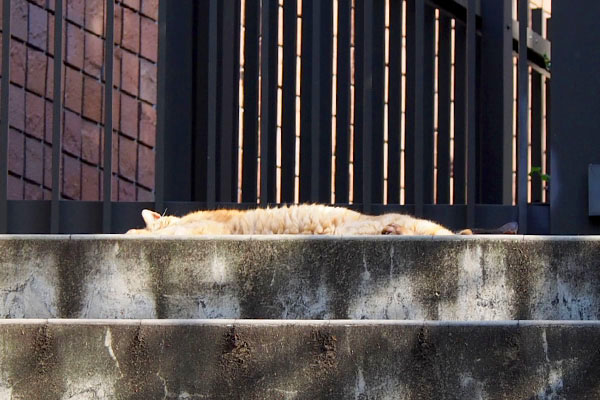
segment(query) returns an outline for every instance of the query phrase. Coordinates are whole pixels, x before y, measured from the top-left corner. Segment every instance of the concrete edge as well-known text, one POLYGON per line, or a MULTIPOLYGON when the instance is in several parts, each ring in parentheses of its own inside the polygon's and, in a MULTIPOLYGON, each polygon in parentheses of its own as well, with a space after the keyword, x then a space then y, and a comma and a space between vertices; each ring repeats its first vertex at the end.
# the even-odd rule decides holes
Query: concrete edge
POLYGON ((0 326, 21 325, 47 325, 64 326, 68 325, 85 326, 107 325, 122 326, 250 326, 262 327, 283 326, 349 326, 399 326, 452 327, 525 327, 530 326, 545 327, 560 326, 579 327, 600 327, 600 320, 502 320, 490 321, 480 320, 476 321, 422 320, 322 320, 242 319, 0 319, 0 326))
POLYGON ((441 242, 452 241, 466 242, 475 241, 507 241, 511 242, 522 241, 559 241, 600 242, 600 235, 469 235, 443 236, 401 236, 379 235, 354 235, 350 236, 318 235, 236 235, 170 236, 140 235, 133 236, 121 234, 65 234, 61 235, 53 234, 1 234, 0 240, 44 240, 48 241, 59 240, 77 240, 81 241, 96 240, 116 240, 139 241, 155 240, 166 241, 212 241, 217 240, 240 241, 276 241, 292 239, 306 241, 334 241, 338 240, 359 241, 437 241, 441 242))

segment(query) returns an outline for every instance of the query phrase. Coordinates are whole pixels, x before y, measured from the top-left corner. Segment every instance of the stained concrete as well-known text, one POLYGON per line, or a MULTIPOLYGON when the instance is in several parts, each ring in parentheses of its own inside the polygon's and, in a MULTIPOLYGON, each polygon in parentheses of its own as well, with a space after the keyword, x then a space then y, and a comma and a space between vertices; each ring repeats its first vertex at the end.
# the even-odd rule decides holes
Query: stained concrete
POLYGON ((0 236, 0 318, 226 318, 460 320, 583 320, 600 319, 600 237, 464 237, 424 238, 394 237, 240 236, 185 238, 135 238, 117 235, 97 236, 0 236))
POLYGON ((0 398, 7 399, 254 399, 439 399, 596 399, 600 397, 600 322, 529 323, 525 322, 457 323, 390 321, 185 321, 163 320, 144 321, 36 320, 2 320, 0 324, 0 398))

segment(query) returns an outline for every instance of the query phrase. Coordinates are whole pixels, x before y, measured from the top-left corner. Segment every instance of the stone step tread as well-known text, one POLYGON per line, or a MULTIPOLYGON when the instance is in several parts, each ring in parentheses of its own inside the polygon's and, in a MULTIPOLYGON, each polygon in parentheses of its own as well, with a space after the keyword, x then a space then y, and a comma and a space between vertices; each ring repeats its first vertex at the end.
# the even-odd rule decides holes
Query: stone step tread
POLYGON ((364 321, 156 320, 0 320, 0 398, 46 399, 50 398, 155 399, 165 398, 256 399, 453 399, 460 398, 511 399, 598 398, 600 373, 600 321, 486 321, 476 322, 442 321, 364 321))
POLYGON ((240 236, 177 238, 134 238, 120 235, 24 236, 7 235, 0 238, 0 318, 241 318, 308 319, 506 320, 529 319, 584 320, 600 319, 600 237, 507 236, 435 237, 369 236, 365 237, 273 236, 240 236))

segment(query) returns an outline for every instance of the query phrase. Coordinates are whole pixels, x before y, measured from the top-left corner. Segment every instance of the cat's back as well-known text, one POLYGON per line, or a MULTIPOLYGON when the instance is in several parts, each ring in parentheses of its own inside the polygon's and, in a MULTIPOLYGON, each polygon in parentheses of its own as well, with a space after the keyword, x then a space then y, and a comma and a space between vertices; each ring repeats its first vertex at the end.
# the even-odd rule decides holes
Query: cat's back
POLYGON ((345 223, 359 219, 361 214, 345 208, 320 205, 293 205, 275 208, 248 210, 230 221, 234 224, 233 232, 243 234, 334 234, 339 226, 345 223))

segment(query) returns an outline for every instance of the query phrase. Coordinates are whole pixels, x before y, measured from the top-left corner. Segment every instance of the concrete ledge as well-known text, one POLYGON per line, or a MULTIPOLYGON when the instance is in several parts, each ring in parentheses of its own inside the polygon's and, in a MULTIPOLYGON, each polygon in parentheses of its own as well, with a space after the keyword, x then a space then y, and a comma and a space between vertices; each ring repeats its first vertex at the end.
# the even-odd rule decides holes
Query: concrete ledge
POLYGON ((5 320, 0 323, 0 398, 39 399, 158 399, 162 398, 257 399, 541 399, 597 399, 600 395, 600 322, 507 322, 467 323, 384 321, 170 321, 5 320))
POLYGON ((240 236, 189 238, 144 238, 110 235, 106 236, 0 236, 0 318, 230 318, 329 319, 497 320, 536 319, 576 320, 600 319, 600 237, 462 237, 428 238, 393 237, 240 236))

